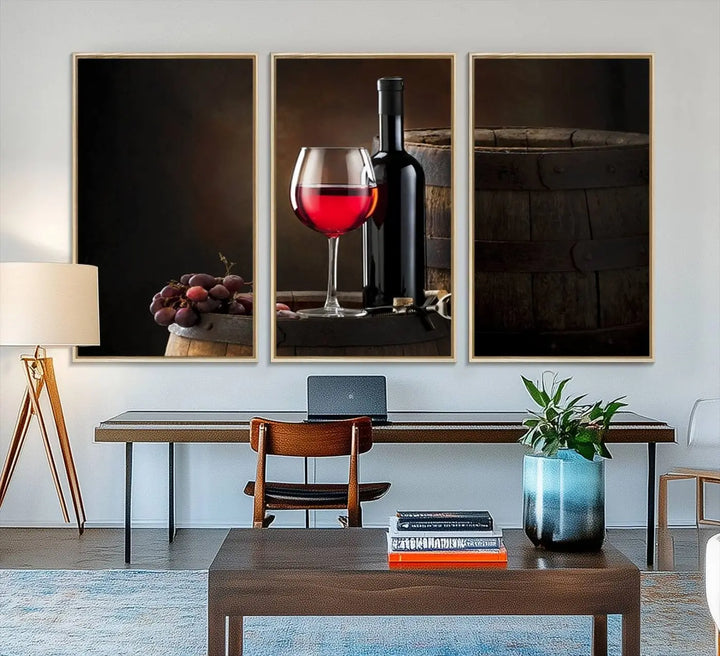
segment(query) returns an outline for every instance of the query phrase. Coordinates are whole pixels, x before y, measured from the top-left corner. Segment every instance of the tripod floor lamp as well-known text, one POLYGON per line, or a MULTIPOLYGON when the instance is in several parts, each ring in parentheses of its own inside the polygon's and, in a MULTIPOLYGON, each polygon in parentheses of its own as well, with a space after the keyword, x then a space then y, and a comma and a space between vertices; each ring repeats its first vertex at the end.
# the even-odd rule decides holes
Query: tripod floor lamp
POLYGON ((80 533, 84 531, 85 513, 57 385, 52 358, 46 355, 45 346, 99 345, 98 290, 98 272, 96 267, 76 264, 0 262, 0 346, 35 346, 33 354, 20 356, 26 385, 15 428, 0 477, 0 507, 3 502, 33 417, 37 420, 51 473, 65 522, 70 520, 52 449, 45 416, 42 409, 43 390, 48 399, 80 533))

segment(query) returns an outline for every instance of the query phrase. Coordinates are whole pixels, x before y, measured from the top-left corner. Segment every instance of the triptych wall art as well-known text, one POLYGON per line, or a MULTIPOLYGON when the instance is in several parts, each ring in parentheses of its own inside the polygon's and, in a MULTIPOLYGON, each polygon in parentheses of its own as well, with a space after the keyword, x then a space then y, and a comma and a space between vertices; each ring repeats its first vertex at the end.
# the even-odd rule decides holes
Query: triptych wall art
POLYGON ((468 341, 470 362, 515 360, 652 361, 652 55, 470 54, 469 136, 457 143, 454 54, 272 54, 270 136, 257 134, 258 80, 255 54, 79 54, 74 56, 74 260, 100 267, 101 346, 77 348, 77 360, 143 359, 166 362, 256 360, 259 331, 271 335, 272 361, 455 361, 457 340, 468 341), (258 217, 257 150, 270 143, 270 216, 258 217), (469 164, 469 216, 457 216, 456 161, 469 164), (257 251, 259 222, 270 223, 270 253, 257 251), (453 321, 451 305, 468 308, 469 326, 453 321), (469 269, 460 271, 454 263, 461 249, 468 251, 469 269), (468 280, 468 298, 453 293, 459 276, 468 280), (457 226, 462 224, 469 243, 458 243, 457 226), (257 271, 270 272, 270 280, 256 280, 257 271))

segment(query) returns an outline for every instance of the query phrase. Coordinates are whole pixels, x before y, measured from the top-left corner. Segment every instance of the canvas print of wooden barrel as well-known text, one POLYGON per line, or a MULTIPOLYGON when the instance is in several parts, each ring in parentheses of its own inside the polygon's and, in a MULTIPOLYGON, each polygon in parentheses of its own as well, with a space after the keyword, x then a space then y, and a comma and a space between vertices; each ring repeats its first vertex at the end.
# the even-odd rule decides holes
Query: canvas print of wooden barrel
MULTIPOLYGON (((321 318, 293 319, 278 318, 276 325, 276 355, 280 357, 290 356, 311 358, 320 357, 411 357, 426 358, 451 356, 451 322, 433 313, 426 314, 409 313, 405 314, 381 314, 349 319, 325 319, 321 318)), ((326 298, 324 292, 310 291, 278 292, 277 301, 286 303, 294 310, 321 306, 326 298)), ((348 307, 362 307, 362 295, 358 292, 347 292, 338 294, 341 305, 348 307)))
POLYGON ((197 325, 185 328, 172 323, 168 328, 169 336, 164 356, 185 357, 253 357, 253 317, 249 316, 222 314, 216 313, 201 314, 201 320, 197 325))
MULTIPOLYGON (((452 291, 451 267, 452 255, 451 231, 452 225, 452 196, 451 179, 452 145, 450 128, 424 128, 404 131, 405 148, 407 152, 417 159, 422 167, 425 176, 426 244, 426 262, 425 289, 452 291)), ((379 149, 379 137, 375 136, 373 140, 373 153, 379 149)))
POLYGON ((645 134, 562 128, 482 128, 474 130, 474 356, 626 356, 649 357, 650 351, 649 135, 645 134))
MULTIPOLYGON (((278 318, 276 326, 276 356, 331 357, 449 357, 451 353, 451 322, 435 314, 424 315, 416 314, 390 314, 349 319, 292 319, 278 318)), ((165 355, 179 357, 252 357, 253 331, 253 317, 209 313, 202 316, 199 324, 185 329, 173 323, 168 329, 169 335, 165 355)), ((278 292, 277 300, 286 304, 294 310, 322 305, 326 295, 322 292, 312 291, 278 292)), ((337 295, 342 306, 362 307, 362 295, 358 292, 342 292, 337 295)))
POLYGON ((450 128, 412 129, 404 132, 406 149, 423 167, 426 185, 425 197, 426 209, 426 289, 442 289, 448 291, 452 291, 452 279, 451 272, 452 250, 451 232, 452 224, 452 144, 450 128))

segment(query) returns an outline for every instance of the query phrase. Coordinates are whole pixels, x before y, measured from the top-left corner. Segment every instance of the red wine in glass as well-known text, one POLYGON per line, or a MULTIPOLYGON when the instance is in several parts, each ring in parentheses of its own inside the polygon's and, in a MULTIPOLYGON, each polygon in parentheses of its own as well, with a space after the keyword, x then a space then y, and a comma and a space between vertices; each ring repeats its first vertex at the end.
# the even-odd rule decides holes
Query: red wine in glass
POLYGON ((329 237, 338 237, 361 226, 373 212, 377 198, 377 187, 354 185, 300 185, 295 188, 295 213, 303 224, 329 237))
POLYGON ((337 263, 338 241, 340 236, 363 225, 371 215, 377 202, 377 187, 370 157, 366 149, 355 147, 350 148, 332 147, 302 147, 298 156, 293 173, 290 188, 290 201, 295 214, 304 225, 328 237, 328 287, 324 307, 298 311, 300 317, 314 317, 335 318, 364 316, 366 310, 340 307, 337 297, 337 263))

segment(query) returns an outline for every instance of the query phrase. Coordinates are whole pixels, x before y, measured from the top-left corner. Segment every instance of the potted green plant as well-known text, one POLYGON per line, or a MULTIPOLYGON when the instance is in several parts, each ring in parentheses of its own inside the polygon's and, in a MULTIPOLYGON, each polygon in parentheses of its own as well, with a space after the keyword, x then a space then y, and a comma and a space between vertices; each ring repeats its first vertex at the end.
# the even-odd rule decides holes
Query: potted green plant
POLYGON ((557 374, 545 372, 537 384, 522 376, 526 390, 539 409, 529 411, 529 416, 523 421, 526 431, 518 441, 530 448, 523 461, 523 520, 526 534, 535 545, 552 550, 576 551, 597 550, 601 548, 605 534, 605 489, 604 460, 612 457, 605 444, 605 438, 613 417, 619 409, 626 406, 621 397, 607 403, 600 402, 584 403, 585 395, 563 398, 563 393, 570 378, 559 380, 557 374))

